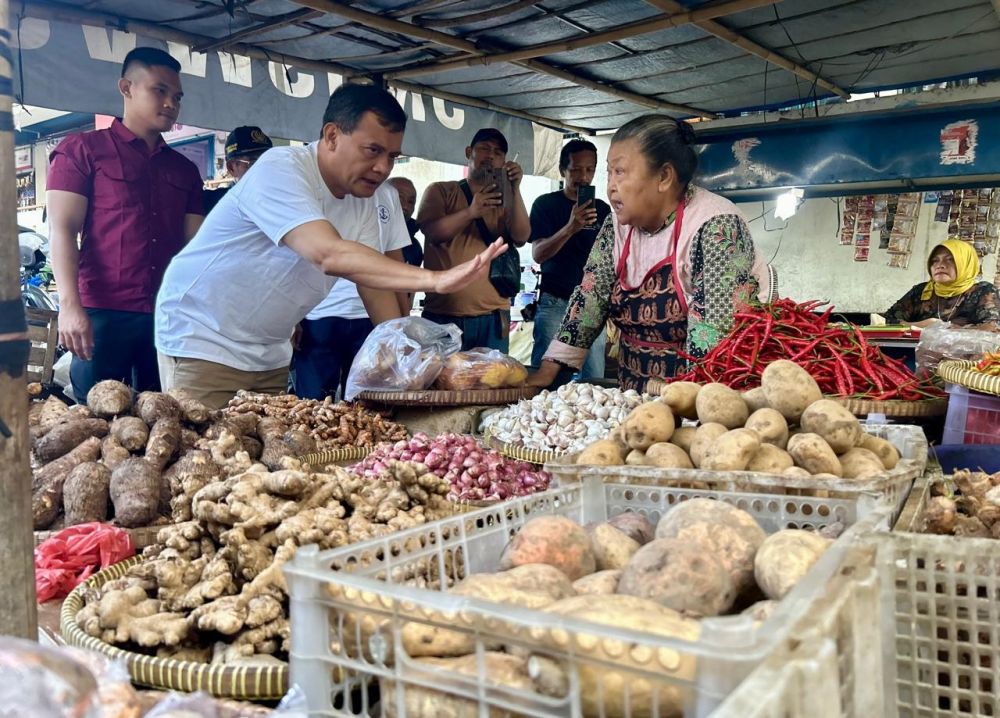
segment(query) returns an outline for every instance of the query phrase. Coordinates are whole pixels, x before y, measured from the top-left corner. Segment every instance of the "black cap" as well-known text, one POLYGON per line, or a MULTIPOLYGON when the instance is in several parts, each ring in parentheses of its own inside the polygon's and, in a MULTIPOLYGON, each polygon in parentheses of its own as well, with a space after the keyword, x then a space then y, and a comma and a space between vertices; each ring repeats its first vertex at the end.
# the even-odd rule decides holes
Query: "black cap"
POLYGON ((480 142, 485 141, 492 140, 496 141, 505 154, 508 152, 508 142, 504 135, 496 128, 483 128, 476 132, 470 144, 470 147, 480 142))
POLYGON ((234 129, 227 137, 225 148, 225 155, 227 160, 251 153, 263 152, 273 146, 271 139, 257 126, 241 126, 234 129))

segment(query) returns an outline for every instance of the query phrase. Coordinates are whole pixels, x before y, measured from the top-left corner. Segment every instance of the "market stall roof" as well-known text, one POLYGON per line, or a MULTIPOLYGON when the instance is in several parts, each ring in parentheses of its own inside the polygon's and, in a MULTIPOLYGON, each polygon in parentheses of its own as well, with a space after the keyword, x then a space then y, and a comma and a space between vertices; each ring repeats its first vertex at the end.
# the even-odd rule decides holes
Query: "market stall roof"
POLYGON ((1000 69, 1000 7, 997 0, 713 0, 427 0, 338 2, 333 0, 166 0, 137 3, 132 0, 84 0, 62 3, 25 0, 23 16, 100 23, 123 30, 160 29, 182 42, 186 34, 196 50, 224 50, 352 76, 380 76, 396 87, 511 114, 562 129, 589 131, 612 129, 652 109, 680 116, 712 116, 885 88, 993 73, 1000 69))

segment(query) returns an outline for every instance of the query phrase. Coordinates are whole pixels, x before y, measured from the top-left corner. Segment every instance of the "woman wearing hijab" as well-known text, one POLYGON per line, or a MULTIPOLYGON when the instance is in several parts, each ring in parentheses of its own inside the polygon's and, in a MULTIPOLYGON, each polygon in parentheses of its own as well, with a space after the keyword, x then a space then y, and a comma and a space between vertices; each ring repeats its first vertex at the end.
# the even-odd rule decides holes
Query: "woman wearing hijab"
POLYGON ((608 154, 608 198, 614 213, 604 222, 588 258, 581 282, 572 294, 561 327, 545 353, 541 366, 528 383, 548 387, 560 374, 560 368, 579 370, 591 345, 609 319, 620 331, 619 385, 624 389, 644 390, 648 379, 674 375, 678 350, 699 358, 726 336, 737 310, 770 294, 768 268, 755 249, 748 226, 733 203, 691 183, 697 167, 694 130, 688 124, 663 115, 647 115, 630 121, 615 133, 608 154))
POLYGON ((948 239, 934 248, 928 261, 930 281, 916 285, 891 307, 885 315, 887 324, 909 324, 923 328, 937 321, 950 322, 957 326, 964 326, 993 331, 1000 331, 1000 296, 992 284, 978 280, 981 264, 971 243, 956 239, 948 239))

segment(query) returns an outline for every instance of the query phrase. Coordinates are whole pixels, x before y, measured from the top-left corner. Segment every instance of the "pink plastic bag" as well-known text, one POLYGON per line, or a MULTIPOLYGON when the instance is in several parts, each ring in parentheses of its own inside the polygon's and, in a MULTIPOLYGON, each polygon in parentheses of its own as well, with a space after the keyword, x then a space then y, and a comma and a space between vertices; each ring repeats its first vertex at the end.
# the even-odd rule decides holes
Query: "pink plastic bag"
POLYGON ((57 532, 35 548, 34 555, 37 599, 39 603, 66 596, 77 586, 97 571, 135 555, 135 549, 130 535, 122 529, 101 522, 92 522, 66 528, 57 532))

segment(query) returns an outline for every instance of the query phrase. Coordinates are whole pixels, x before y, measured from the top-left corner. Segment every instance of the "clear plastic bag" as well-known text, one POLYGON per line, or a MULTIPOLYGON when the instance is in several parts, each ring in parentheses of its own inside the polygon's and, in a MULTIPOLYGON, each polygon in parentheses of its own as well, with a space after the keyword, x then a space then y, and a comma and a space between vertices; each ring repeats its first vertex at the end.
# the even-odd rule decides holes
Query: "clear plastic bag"
POLYGON ((917 375, 921 377, 932 376, 942 360, 978 360, 985 353, 995 351, 1000 347, 1000 333, 961 327, 942 322, 933 324, 922 330, 916 351, 917 375))
POLYGON ((26 640, 5 637, 0 640, 0 718, 21 718, 28 715, 34 718, 101 718, 102 713, 98 695, 98 685, 94 674, 89 667, 65 651, 40 645, 26 640))
POLYGON ((345 399, 351 400, 363 391, 412 391, 425 389, 431 386, 443 367, 447 358, 461 349, 461 330, 454 324, 442 325, 420 317, 403 317, 378 324, 368 337, 353 362, 346 386, 345 399))
POLYGON ((521 363, 509 356, 497 350, 485 348, 475 348, 468 351, 458 352, 448 357, 444 366, 433 385, 435 389, 448 390, 493 389, 522 386, 527 377, 527 371, 521 363))
POLYGON ((219 718, 219 713, 217 709, 215 700, 208 694, 204 692, 198 692, 190 694, 172 692, 162 700, 147 714, 146 718, 219 718))

